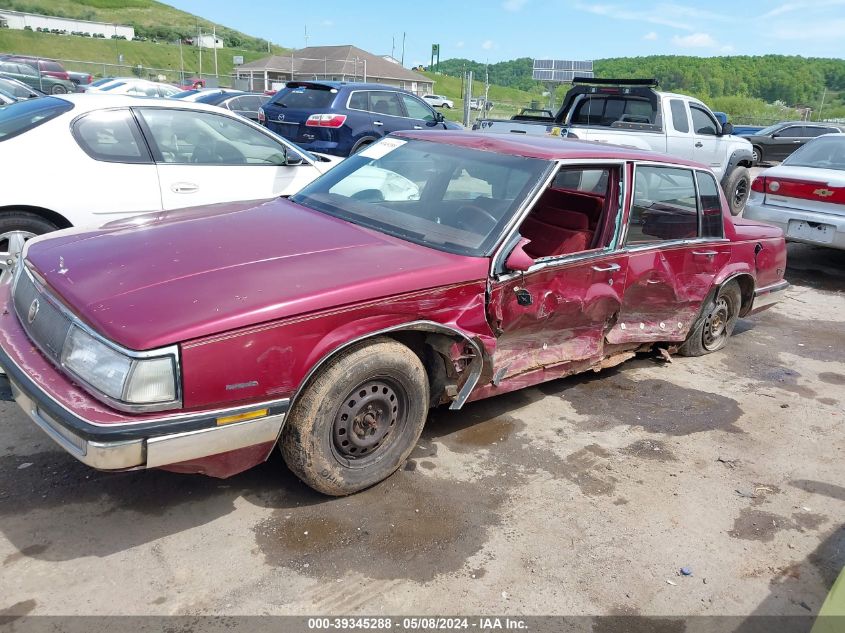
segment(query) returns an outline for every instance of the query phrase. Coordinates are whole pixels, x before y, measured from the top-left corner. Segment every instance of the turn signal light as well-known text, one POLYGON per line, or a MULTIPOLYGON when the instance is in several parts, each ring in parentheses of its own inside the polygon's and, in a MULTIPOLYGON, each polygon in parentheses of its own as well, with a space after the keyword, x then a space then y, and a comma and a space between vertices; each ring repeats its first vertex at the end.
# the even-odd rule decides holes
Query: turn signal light
POLYGON ((259 108, 258 113, 258 122, 264 124, 262 123, 266 123, 266 115, 263 109, 264 108, 259 108))
POLYGON ((316 127, 339 128, 345 123, 347 116, 338 114, 314 114, 309 116, 305 123, 306 127, 316 127))

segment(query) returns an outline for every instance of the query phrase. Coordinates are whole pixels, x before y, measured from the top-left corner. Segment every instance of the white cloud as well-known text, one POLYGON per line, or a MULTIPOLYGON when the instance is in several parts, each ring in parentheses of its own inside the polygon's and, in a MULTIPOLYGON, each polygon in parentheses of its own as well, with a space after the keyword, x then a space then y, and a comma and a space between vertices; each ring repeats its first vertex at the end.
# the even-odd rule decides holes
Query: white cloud
POLYGON ((765 19, 779 16, 788 13, 792 13, 798 11, 804 11, 816 9, 823 9, 828 7, 845 6, 845 0, 813 0, 812 2, 802 1, 791 2, 782 4, 760 16, 765 19))
POLYGON ((489 40, 485 40, 481 45, 481 48, 485 50, 491 50, 494 48, 495 44, 493 41, 488 39, 489 40))
POLYGON ((700 32, 684 36, 680 36, 676 35, 672 37, 672 43, 677 46, 683 48, 715 48, 718 46, 718 42, 709 34, 700 32))
POLYGON ((658 36, 656 32, 652 31, 643 36, 643 39, 646 40, 653 41, 658 39, 658 36))
POLYGON ((735 47, 733 45, 729 44, 724 44, 726 45, 721 46, 719 50, 723 53, 727 53, 725 54, 731 53, 735 51, 735 47))
POLYGON ((465 42, 462 40, 455 43, 455 48, 461 49, 462 48, 465 46, 465 42))
POLYGON ((520 11, 524 7, 528 0, 506 0, 501 3, 501 7, 507 11, 514 12, 520 11))
POLYGON ((333 27, 335 23, 331 20, 327 19, 328 20, 323 20, 321 23, 322 26, 327 27, 333 27))
POLYGON ((693 31, 701 26, 701 22, 726 22, 734 19, 729 16, 669 2, 659 3, 651 7, 638 8, 634 10, 623 4, 601 4, 578 2, 573 6, 579 10, 614 19, 630 21, 638 21, 670 27, 688 31, 693 31))

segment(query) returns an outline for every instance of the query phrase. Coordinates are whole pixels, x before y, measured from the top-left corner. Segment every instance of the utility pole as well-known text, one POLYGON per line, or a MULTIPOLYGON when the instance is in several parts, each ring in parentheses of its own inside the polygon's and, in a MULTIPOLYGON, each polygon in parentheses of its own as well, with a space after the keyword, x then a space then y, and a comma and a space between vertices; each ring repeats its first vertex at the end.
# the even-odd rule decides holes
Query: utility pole
POLYGON ((179 39, 180 65, 180 84, 185 85, 185 78, 184 63, 182 45, 182 38, 180 34, 179 39))
POLYGON ((395 35, 392 35, 392 41, 391 54, 391 58, 395 59, 395 35))
POLYGON ((305 48, 309 47, 308 46, 308 42, 309 38, 307 28, 307 23, 304 27, 304 36, 305 48))
POLYGON ((818 117, 817 121, 822 121, 822 113, 824 105, 824 103, 826 95, 826 86, 823 91, 823 93, 819 109, 818 117))
POLYGON ((406 34, 407 33, 403 32, 402 45, 401 64, 404 68, 405 51, 405 48, 406 34))
POLYGON ((463 118, 463 124, 465 127, 469 126, 470 116, 470 101, 472 97, 472 89, 473 73, 471 69, 466 75, 466 87, 464 99, 463 118))
POLYGON ((198 45, 199 51, 199 79, 202 80, 202 33, 199 24, 197 28, 198 30, 198 35, 196 44, 198 45))
POLYGON ((217 78, 219 83, 218 65, 217 54, 216 28, 216 24, 213 28, 213 37, 214 59, 215 77, 217 78))

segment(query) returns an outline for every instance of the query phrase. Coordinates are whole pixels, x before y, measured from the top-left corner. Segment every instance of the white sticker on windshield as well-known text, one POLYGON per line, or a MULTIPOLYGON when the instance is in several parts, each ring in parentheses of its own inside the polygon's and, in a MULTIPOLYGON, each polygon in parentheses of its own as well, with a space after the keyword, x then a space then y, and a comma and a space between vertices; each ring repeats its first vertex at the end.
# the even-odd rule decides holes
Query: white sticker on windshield
POLYGON ((385 138, 380 141, 369 146, 360 152, 360 155, 364 157, 376 160, 381 158, 398 148, 407 143, 407 141, 393 138, 385 138))

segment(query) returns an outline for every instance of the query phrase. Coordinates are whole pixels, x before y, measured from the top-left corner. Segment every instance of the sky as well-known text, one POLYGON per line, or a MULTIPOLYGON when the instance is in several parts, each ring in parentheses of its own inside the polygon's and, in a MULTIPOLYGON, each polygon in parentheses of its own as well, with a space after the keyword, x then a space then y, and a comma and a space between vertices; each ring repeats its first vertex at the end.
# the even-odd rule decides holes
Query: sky
POLYGON ((405 0, 321 0, 315 3, 280 0, 253 0, 245 5, 229 0, 164 0, 172 6, 289 48, 304 48, 306 28, 309 46, 353 44, 372 53, 400 57, 405 33, 405 65, 429 64, 432 43, 441 46, 441 59, 466 58, 489 63, 523 57, 585 60, 657 54, 693 55, 698 56, 784 54, 845 58, 845 0, 798 0, 790 2, 775 0, 727 0, 658 2, 641 0, 635 2, 576 0, 424 0, 416 2, 405 0))

